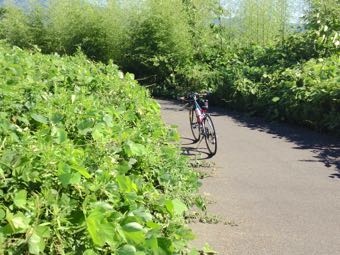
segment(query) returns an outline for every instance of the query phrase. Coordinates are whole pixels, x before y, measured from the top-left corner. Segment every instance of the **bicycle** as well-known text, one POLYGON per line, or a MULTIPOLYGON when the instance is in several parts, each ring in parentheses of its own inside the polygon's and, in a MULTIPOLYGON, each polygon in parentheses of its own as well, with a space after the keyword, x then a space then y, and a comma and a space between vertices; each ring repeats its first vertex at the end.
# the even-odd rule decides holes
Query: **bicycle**
POLYGON ((197 93, 192 93, 186 97, 186 102, 187 100, 190 108, 189 113, 189 118, 191 130, 194 138, 194 143, 201 142, 204 138, 209 152, 211 156, 215 155, 217 151, 217 137, 214 125, 210 115, 207 111, 208 111, 208 99, 203 100, 202 97, 205 95, 200 95, 197 93))

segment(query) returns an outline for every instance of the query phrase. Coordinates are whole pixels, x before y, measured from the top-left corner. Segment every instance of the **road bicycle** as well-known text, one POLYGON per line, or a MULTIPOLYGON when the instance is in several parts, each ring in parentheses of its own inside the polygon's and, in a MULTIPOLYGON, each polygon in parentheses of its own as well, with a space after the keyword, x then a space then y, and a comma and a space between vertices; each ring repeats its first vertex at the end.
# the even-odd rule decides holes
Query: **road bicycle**
POLYGON ((209 152, 211 156, 215 155, 217 151, 217 137, 214 125, 210 115, 207 111, 208 111, 208 99, 203 99, 205 95, 201 95, 197 93, 193 93, 189 95, 184 99, 188 102, 189 108, 189 118, 191 130, 194 138, 194 142, 200 144, 204 138, 209 152))

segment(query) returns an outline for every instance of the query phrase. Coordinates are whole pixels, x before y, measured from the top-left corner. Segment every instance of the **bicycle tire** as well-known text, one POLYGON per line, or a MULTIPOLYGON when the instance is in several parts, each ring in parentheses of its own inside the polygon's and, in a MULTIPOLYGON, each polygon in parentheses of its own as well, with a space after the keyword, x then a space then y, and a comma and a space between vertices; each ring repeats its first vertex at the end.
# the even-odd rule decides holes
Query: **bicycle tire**
POLYGON ((203 124, 205 136, 205 140, 206 144, 211 156, 215 155, 217 151, 217 137, 214 125, 210 115, 206 115, 204 119, 203 124))
POLYGON ((200 140, 201 134, 200 126, 201 126, 197 121, 195 113, 193 109, 190 109, 189 114, 189 119, 191 131, 193 135, 194 139, 194 142, 198 142, 200 140))

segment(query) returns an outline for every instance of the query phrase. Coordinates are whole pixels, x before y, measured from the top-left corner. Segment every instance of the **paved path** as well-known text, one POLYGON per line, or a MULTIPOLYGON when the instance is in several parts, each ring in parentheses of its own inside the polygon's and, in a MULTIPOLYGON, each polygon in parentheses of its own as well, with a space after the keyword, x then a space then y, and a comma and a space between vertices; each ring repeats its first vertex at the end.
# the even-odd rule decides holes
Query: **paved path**
MULTIPOLYGON (((214 202, 208 206, 210 213, 218 215, 225 220, 234 222, 237 226, 226 225, 222 223, 216 224, 193 224, 192 227, 198 238, 193 244, 198 247, 202 247, 206 241, 221 255, 247 255, 287 255, 340 255, 340 140, 303 129, 281 124, 271 124, 259 119, 246 117, 236 114, 222 111, 212 112, 218 135, 218 154, 210 160, 216 162, 216 171, 215 175, 204 180, 201 192, 209 196, 214 202)), ((195 149, 195 145, 189 145, 191 134, 188 123, 188 111, 180 111, 180 106, 174 102, 159 100, 162 110, 162 116, 166 123, 178 125, 183 141, 183 149, 203 157, 204 153, 199 154, 195 149)), ((205 147, 203 142, 200 147, 205 147)))

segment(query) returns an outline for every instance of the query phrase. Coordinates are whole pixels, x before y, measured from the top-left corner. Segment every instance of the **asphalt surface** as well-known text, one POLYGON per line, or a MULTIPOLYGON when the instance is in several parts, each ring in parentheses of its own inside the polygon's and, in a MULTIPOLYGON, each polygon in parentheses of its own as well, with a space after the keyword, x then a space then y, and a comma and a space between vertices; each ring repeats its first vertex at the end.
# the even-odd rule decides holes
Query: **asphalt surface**
POLYGON ((216 110, 211 112, 218 135, 218 150, 216 156, 210 159, 205 159, 207 156, 204 141, 200 145, 190 144, 192 136, 188 122, 188 112, 181 109, 181 105, 171 101, 158 100, 161 106, 162 116, 166 124, 176 124, 182 137, 183 153, 191 157, 210 161, 216 163, 216 170, 214 175, 203 180, 203 185, 200 192, 214 202, 208 205, 209 213, 219 217, 223 220, 217 224, 196 223, 191 226, 197 238, 192 245, 201 249, 208 242, 219 254, 248 255, 300 255, 304 254, 313 255, 340 255, 340 143, 339 139, 304 129, 280 123, 269 123, 262 119, 247 117, 241 114, 232 113, 222 110, 216 110))

